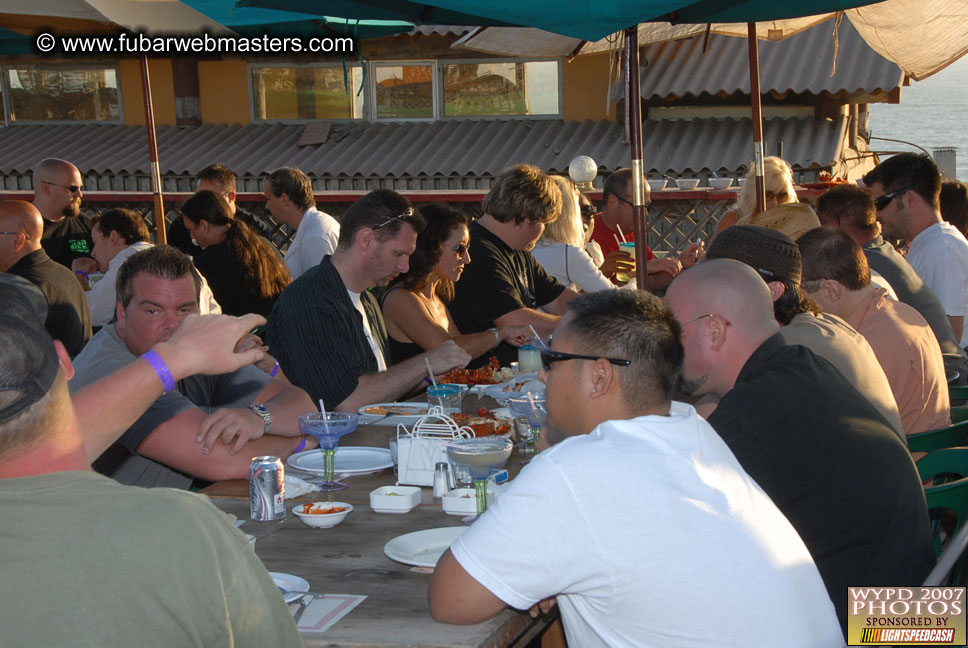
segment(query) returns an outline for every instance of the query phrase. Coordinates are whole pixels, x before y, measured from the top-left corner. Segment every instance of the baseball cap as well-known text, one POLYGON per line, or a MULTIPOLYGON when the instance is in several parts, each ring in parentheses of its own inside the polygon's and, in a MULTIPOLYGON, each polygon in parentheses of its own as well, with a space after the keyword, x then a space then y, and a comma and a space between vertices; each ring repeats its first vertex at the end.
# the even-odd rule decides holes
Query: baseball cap
POLYGON ((0 282, 0 303, 4 303, 4 310, 0 316, 0 366, 0 424, 19 415, 47 394, 58 374, 60 364, 52 339, 44 327, 44 321, 39 316, 36 306, 24 291, 14 283, 0 282))

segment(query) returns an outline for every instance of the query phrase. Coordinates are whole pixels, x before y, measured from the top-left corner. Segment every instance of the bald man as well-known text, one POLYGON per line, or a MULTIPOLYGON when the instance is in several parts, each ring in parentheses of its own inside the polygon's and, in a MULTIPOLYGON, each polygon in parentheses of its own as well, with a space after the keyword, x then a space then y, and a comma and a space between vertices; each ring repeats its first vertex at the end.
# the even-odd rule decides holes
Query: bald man
POLYGON ((25 201, 1 201, 0 206, 0 271, 6 272, 23 277, 40 288, 47 298, 48 308, 45 327, 53 338, 62 342, 70 355, 74 357, 79 353, 92 334, 89 309, 83 291, 70 270, 54 262, 42 248, 41 239, 44 228, 42 216, 35 206, 25 201))
POLYGON ((935 563, 922 487, 910 454, 880 412, 852 386, 834 366, 805 347, 785 344, 775 318, 770 290, 753 268, 733 259, 715 259, 700 264, 676 277, 667 293, 667 305, 681 323, 685 356, 682 374, 682 391, 696 395, 711 393, 722 399, 708 420, 747 471, 792 523, 811 553, 824 580, 842 625, 846 629, 848 586, 897 586, 921 583, 935 563))
POLYGON ((80 208, 83 195, 83 183, 80 171, 70 162, 55 158, 47 158, 39 163, 33 173, 34 205, 40 212, 44 223, 42 246, 50 258, 70 269, 73 259, 91 256, 93 249, 90 225, 86 218, 80 215, 80 208))

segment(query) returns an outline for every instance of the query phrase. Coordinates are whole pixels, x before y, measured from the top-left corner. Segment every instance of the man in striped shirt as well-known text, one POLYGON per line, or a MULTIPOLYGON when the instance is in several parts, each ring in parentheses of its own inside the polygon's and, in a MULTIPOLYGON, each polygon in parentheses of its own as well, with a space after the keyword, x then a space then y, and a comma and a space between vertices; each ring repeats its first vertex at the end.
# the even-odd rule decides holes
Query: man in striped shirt
POLYGON ((279 297, 269 317, 266 342, 285 373, 294 384, 307 391, 314 400, 322 400, 328 408, 352 412, 367 404, 395 400, 418 386, 427 376, 427 362, 435 375, 466 365, 472 358, 452 341, 388 368, 386 360, 387 336, 386 328, 377 300, 367 291, 375 286, 384 286, 409 268, 409 257, 416 247, 417 234, 424 229, 425 221, 405 197, 391 190, 380 189, 369 193, 352 205, 342 217, 340 241, 335 252, 294 280, 279 297))

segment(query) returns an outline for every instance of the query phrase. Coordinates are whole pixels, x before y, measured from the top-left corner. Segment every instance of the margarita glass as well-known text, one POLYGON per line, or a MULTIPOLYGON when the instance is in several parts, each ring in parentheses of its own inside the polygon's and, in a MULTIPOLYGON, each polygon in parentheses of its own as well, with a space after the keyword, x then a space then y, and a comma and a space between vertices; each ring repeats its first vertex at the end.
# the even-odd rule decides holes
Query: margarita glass
POLYGON ((546 397, 544 393, 539 392, 508 398, 508 406, 514 416, 527 418, 531 433, 520 450, 524 454, 531 454, 536 452, 536 446, 541 427, 547 416, 545 405, 546 397))
POLYGON ((340 412, 328 412, 324 414, 317 412, 299 415, 299 427, 302 432, 316 437, 324 457, 324 468, 323 481, 320 485, 320 491, 331 492, 346 489, 347 485, 335 480, 334 460, 336 448, 339 444, 340 437, 355 430, 358 423, 359 414, 340 412))
POLYGON ((510 439, 484 438, 482 439, 463 439, 450 442, 446 445, 449 457, 452 462, 467 465, 474 480, 477 515, 483 513, 487 507, 487 478, 492 467, 503 464, 511 454, 513 444, 510 439))

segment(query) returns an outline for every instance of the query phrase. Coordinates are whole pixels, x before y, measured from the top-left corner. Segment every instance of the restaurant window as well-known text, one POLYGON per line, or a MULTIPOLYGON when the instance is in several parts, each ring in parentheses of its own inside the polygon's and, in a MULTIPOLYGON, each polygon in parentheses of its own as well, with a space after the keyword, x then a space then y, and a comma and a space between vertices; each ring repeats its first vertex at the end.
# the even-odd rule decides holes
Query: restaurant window
POLYGON ((256 120, 361 119, 364 115, 363 95, 360 91, 363 83, 363 69, 360 65, 333 66, 292 67, 252 67, 251 74, 253 115, 256 120))
POLYGON ((561 112, 559 63, 555 61, 502 62, 472 62, 441 65, 442 71, 444 104, 444 117, 524 116, 559 116, 561 112))
POLYGON ((434 101, 433 65, 429 63, 409 64, 388 64, 378 63, 373 65, 375 92, 376 119, 431 119, 435 118, 434 101))
POLYGON ((98 121, 119 122, 121 118, 117 71, 113 68, 70 69, 62 68, 9 68, 5 76, 7 94, 5 108, 10 122, 21 121, 98 121))

